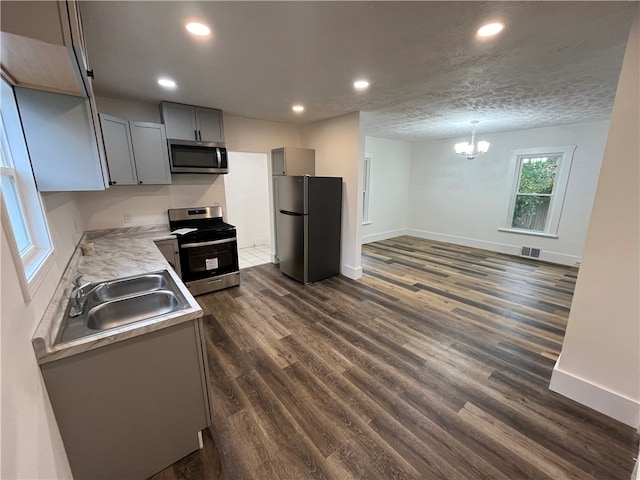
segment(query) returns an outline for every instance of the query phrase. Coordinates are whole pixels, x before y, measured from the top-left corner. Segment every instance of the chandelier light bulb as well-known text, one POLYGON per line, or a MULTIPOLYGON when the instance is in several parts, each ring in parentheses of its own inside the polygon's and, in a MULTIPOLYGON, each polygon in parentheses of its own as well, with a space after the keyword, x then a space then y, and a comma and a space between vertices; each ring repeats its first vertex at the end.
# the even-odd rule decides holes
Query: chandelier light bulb
POLYGON ((479 141, 476 146, 475 139, 476 126, 480 121, 475 120, 472 121, 473 127, 471 142, 462 142, 455 144, 454 148, 457 155, 472 160, 477 157, 484 155, 489 150, 490 143, 486 141, 479 141))

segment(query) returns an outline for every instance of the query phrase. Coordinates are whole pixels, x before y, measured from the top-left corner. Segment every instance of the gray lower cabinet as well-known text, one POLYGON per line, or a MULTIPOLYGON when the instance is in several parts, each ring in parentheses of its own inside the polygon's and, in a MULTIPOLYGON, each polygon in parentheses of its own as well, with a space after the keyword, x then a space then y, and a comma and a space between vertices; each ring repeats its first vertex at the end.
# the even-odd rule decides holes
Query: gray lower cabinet
POLYGON ((105 149, 111 185, 162 184, 171 184, 171 179, 165 130, 164 125, 144 122, 130 122, 124 119, 103 114, 100 114, 105 149))
POLYGON ((182 278, 181 271, 178 242, 177 239, 168 239, 164 240, 159 240, 155 241, 156 245, 165 258, 180 278, 182 278))
POLYGON ((206 355, 202 340, 202 319, 196 319, 42 365, 42 372, 73 475, 75 479, 145 479, 199 448, 198 432, 211 425, 206 375, 206 355))

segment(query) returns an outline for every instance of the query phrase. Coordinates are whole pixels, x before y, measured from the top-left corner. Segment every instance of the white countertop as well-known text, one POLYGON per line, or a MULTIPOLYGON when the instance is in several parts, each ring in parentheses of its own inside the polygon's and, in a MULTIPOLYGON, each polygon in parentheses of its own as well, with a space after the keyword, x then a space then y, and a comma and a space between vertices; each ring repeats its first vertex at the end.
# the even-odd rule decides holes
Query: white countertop
POLYGON ((97 348, 201 317, 203 312, 197 302, 157 248, 153 241, 174 238, 165 225, 146 226, 85 232, 81 242, 95 242, 95 254, 83 257, 79 247, 75 251, 46 311, 32 338, 32 343, 39 365, 97 348), (77 275, 82 274, 84 283, 111 280, 161 270, 168 271, 189 303, 188 308, 143 321, 121 326, 110 330, 100 331, 93 335, 54 345, 54 341, 60 328, 73 287, 72 282, 77 275))

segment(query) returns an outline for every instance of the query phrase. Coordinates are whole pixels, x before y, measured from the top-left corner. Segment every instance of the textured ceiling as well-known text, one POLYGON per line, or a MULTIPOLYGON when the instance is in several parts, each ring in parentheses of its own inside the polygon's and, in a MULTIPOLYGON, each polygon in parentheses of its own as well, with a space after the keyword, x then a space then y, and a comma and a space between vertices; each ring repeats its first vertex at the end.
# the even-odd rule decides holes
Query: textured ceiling
POLYGON ((220 108, 231 115, 300 124, 362 110, 366 135, 411 141, 468 135, 471 120, 479 119, 478 132, 494 132, 607 119, 610 115, 633 9, 639 8, 636 2, 141 2, 90 1, 81 4, 90 63, 96 74, 95 91, 101 95, 152 101, 168 100, 220 108), (194 17, 212 25, 213 39, 199 42, 187 34, 182 25, 194 17), (503 19, 507 28, 497 37, 480 41, 473 35, 482 22, 503 19), (171 93, 155 84, 160 74, 175 78, 179 87, 171 93), (372 81, 367 93, 355 93, 351 83, 361 76, 372 81), (299 102, 307 108, 301 116, 292 113, 290 106, 299 102))

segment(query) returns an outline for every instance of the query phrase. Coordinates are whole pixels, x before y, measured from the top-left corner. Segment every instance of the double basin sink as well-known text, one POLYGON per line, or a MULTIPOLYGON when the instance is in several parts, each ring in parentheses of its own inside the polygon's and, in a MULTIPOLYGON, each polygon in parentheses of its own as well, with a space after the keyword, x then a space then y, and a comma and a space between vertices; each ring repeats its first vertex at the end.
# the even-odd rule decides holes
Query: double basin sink
POLYGON ((54 344, 63 343, 99 333, 108 330, 185 309, 190 305, 168 272, 163 271, 91 284, 82 287, 82 292, 86 301, 79 315, 70 316, 78 302, 73 298, 69 301, 65 315, 54 344))

